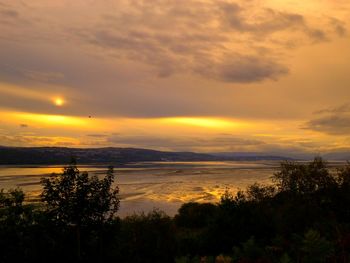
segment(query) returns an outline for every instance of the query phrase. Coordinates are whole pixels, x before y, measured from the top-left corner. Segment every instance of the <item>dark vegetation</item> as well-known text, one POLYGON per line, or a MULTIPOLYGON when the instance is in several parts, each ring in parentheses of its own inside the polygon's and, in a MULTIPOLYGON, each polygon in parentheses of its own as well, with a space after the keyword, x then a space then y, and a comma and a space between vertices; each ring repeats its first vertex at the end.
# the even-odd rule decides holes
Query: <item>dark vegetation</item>
POLYGON ((242 263, 299 262, 315 263, 320 262, 350 262, 350 164, 338 170, 329 169, 323 159, 317 158, 312 162, 304 164, 284 161, 273 177, 271 185, 265 186, 255 184, 233 196, 228 190, 217 204, 186 203, 179 210, 174 219, 159 211, 131 216, 121 219, 115 216, 119 206, 118 188, 113 187, 113 170, 109 170, 105 178, 99 179, 79 172, 74 163, 66 168, 61 175, 55 175, 43 180, 42 204, 26 204, 23 192, 18 189, 0 192, 0 262, 68 262, 73 260, 84 262, 163 262, 189 263, 194 262, 238 262, 242 263))

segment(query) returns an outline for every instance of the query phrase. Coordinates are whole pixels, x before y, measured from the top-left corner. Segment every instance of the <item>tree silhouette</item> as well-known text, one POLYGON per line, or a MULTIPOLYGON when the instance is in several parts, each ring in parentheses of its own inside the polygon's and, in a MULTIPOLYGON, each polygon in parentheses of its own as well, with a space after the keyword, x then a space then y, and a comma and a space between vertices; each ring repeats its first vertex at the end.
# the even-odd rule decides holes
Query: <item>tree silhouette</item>
POLYGON ((118 196, 119 190, 117 186, 113 188, 114 176, 113 168, 110 166, 104 179, 100 179, 96 176, 89 176, 87 172, 80 173, 76 165, 76 161, 73 159, 70 165, 64 168, 62 174, 53 174, 48 178, 43 178, 41 182, 43 186, 43 191, 41 195, 41 199, 46 205, 48 213, 54 222, 67 226, 71 226, 76 230, 77 250, 77 257, 80 262, 81 258, 81 231, 82 227, 100 226, 107 222, 112 221, 119 208, 120 201, 118 196))
POLYGON ((313 161, 306 164, 302 163, 286 161, 281 163, 280 170, 274 174, 273 180, 278 188, 280 192, 286 191, 297 194, 307 194, 312 193, 318 190, 330 188, 336 186, 336 181, 335 177, 331 174, 326 162, 320 157, 316 157, 313 161))
POLYGON ((107 174, 102 180, 95 176, 89 176, 87 172, 80 173, 77 167, 74 159, 69 166, 65 167, 62 174, 53 174, 48 178, 43 178, 41 182, 43 186, 43 191, 41 195, 41 199, 47 206, 49 212, 53 217, 53 219, 63 224, 86 225, 93 223, 103 223, 113 218, 118 210, 120 201, 118 197, 119 189, 117 186, 113 188, 114 176, 113 168, 109 167, 107 174))
POLYGON ((23 205, 24 197, 25 196, 22 190, 18 189, 11 189, 5 192, 2 188, 0 191, 0 223, 2 224, 13 225, 20 224, 25 218, 25 209, 23 205))

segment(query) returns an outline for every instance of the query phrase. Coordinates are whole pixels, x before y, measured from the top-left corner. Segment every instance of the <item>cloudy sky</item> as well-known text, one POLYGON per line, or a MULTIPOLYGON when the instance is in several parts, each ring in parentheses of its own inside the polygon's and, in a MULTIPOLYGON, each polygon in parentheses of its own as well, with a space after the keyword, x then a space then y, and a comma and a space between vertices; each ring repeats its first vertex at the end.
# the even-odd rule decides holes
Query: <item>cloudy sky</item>
POLYGON ((350 2, 346 0, 235 0, 34 0, 0 0, 0 145, 17 146, 50 146, 95 147, 109 146, 138 147, 166 150, 186 150, 202 152, 235 151, 245 152, 304 153, 323 153, 350 149, 350 2))

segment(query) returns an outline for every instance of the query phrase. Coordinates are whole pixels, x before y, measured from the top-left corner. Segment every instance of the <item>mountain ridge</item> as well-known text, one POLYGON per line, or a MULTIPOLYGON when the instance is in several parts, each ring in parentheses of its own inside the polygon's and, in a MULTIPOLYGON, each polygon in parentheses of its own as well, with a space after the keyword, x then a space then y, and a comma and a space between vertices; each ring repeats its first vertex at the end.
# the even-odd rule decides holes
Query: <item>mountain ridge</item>
POLYGON ((198 153, 186 151, 177 152, 153 150, 152 149, 112 147, 92 148, 80 148, 58 147, 18 147, 0 146, 0 164, 5 165, 40 164, 63 164, 68 163, 71 159, 73 157, 77 158, 78 163, 83 164, 101 163, 120 164, 134 162, 161 161, 222 161, 235 160, 239 161, 274 160, 288 160, 292 158, 281 156, 271 156, 267 155, 253 156, 220 156, 220 154, 216 154, 198 153))

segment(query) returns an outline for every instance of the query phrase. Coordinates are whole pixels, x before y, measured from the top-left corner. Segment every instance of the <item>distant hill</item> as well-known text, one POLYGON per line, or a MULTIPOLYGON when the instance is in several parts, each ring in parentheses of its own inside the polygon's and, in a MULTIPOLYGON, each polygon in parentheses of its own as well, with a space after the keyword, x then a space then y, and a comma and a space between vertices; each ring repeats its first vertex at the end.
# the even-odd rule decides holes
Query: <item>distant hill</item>
POLYGON ((324 156, 324 159, 329 160, 347 161, 350 161, 350 152, 344 151, 345 152, 339 151, 341 152, 333 152, 322 155, 323 158, 324 156))
POLYGON ((248 161, 267 160, 295 160, 295 158, 288 157, 284 156, 276 155, 268 153, 252 152, 223 152, 219 153, 211 153, 211 155, 221 158, 240 161, 248 161))
POLYGON ((330 152, 320 153, 290 153, 283 155, 278 153, 266 152, 229 152, 215 153, 211 153, 211 155, 219 157, 237 160, 295 160, 312 160, 316 156, 320 156, 326 160, 331 161, 343 161, 350 160, 350 152, 345 150, 343 151, 330 152))
POLYGON ((8 147, 0 146, 0 165, 45 164, 67 164, 71 159, 71 157, 76 157, 79 164, 91 164, 95 163, 112 164, 120 164, 133 162, 152 161, 223 161, 228 160, 245 161, 268 160, 285 160, 290 158, 278 156, 261 155, 250 153, 227 153, 207 154, 188 152, 171 152, 133 148, 119 148, 115 147, 101 148, 77 148, 55 147, 8 147))
POLYGON ((0 164, 64 164, 69 162, 72 157, 76 157, 78 162, 81 164, 98 163, 115 163, 113 164, 146 161, 204 161, 217 160, 218 158, 212 155, 187 152, 170 152, 132 148, 76 148, 54 147, 0 147, 0 164))

